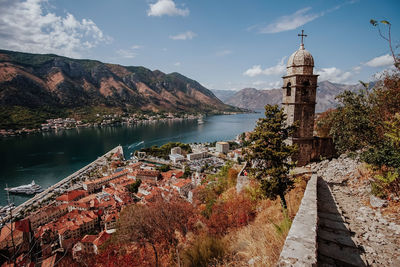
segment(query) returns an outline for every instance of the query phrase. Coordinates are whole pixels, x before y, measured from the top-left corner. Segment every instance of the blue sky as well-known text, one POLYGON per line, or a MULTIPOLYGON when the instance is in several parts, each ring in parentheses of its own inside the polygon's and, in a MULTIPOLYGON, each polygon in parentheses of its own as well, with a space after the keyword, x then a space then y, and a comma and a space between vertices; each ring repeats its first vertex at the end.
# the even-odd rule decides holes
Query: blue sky
POLYGON ((158 69, 167 73, 176 71, 198 81, 209 89, 230 89, 237 90, 247 87, 262 89, 281 87, 281 77, 285 72, 285 64, 291 53, 298 49, 300 40, 297 35, 303 28, 308 35, 305 39, 305 47, 314 56, 316 72, 321 75, 319 81, 326 80, 341 83, 355 83, 359 80, 369 81, 374 74, 389 68, 392 62, 387 43, 378 36, 377 29, 368 24, 371 18, 389 20, 392 24, 392 37, 395 44, 400 44, 400 1, 374 1, 370 0, 346 1, 276 1, 254 0, 74 0, 0 0, 0 48, 35 53, 53 53, 78 58, 89 58, 124 65, 144 66, 153 70, 158 69))

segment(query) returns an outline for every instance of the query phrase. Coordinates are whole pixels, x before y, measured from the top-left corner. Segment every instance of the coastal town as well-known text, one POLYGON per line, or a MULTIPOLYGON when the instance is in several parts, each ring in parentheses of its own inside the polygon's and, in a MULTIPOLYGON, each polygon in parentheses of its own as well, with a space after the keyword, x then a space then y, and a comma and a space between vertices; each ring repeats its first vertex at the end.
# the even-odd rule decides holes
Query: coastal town
MULTIPOLYGON (((214 174, 229 161, 237 165, 239 169, 243 169, 242 163, 242 151, 241 146, 243 134, 232 141, 200 144, 178 144, 170 149, 167 159, 153 156, 145 151, 137 151, 130 159, 125 159, 122 146, 118 146, 88 165, 79 170, 17 207, 8 209, 1 214, 2 225, 0 239, 0 250, 2 254, 11 257, 18 251, 15 262, 21 265, 26 265, 32 262, 39 262, 44 266, 53 266, 68 254, 75 262, 80 262, 88 255, 94 255, 98 253, 99 247, 110 239, 116 230, 120 212, 129 205, 134 203, 145 205, 155 198, 160 197, 167 200, 176 197, 181 198, 192 204, 194 189, 202 184, 208 174, 214 174)), ((242 186, 246 177, 242 171, 238 176, 238 180, 242 186)))
POLYGON ((201 124, 204 115, 186 114, 178 114, 169 112, 167 113, 162 113, 150 115, 151 114, 135 114, 137 113, 129 114, 95 114, 95 118, 91 120, 82 120, 70 117, 64 118, 60 118, 48 119, 38 128, 7 129, 0 129, 0 137, 23 135, 41 132, 56 131, 75 129, 80 128, 101 127, 121 125, 132 125, 159 122, 172 122, 187 120, 198 120, 201 124))

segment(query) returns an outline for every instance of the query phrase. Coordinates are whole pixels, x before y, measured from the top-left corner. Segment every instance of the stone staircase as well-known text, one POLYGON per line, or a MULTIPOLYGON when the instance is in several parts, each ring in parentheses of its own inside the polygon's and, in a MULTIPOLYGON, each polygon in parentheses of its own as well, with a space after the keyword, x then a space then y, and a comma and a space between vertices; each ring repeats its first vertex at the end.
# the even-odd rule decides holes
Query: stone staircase
POLYGON ((302 202, 294 220, 279 259, 278 266, 346 266, 367 266, 362 256, 363 248, 359 247, 350 230, 342 213, 337 204, 327 183, 315 174, 313 174, 307 186, 302 202))
POLYGON ((318 178, 317 185, 317 199, 318 217, 317 240, 317 266, 366 266, 361 256, 363 252, 362 248, 358 247, 356 243, 353 239, 353 235, 348 226, 342 214, 335 201, 331 191, 327 183, 322 178, 318 178))

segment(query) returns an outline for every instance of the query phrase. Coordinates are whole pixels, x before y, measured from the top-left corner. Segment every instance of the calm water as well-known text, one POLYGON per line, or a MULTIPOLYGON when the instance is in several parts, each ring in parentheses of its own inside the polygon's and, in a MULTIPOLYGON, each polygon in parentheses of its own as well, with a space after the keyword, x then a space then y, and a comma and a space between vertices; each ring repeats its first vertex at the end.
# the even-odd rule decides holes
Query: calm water
MULTIPOLYGON (((165 122, 127 126, 98 128, 76 129, 57 132, 40 133, 33 135, 0 139, 0 151, 1 155, 0 166, 0 205, 5 205, 7 200, 5 188, 7 183, 11 187, 29 183, 33 180, 44 188, 48 187, 94 160, 119 144, 123 146, 126 156, 135 150, 154 145, 160 145, 172 141, 178 141, 186 143, 197 142, 209 142, 232 139, 239 133, 253 129, 257 119, 263 115, 262 113, 250 114, 226 115, 208 117, 204 119, 204 124, 198 125, 197 121, 165 122)), ((10 195, 15 204, 19 204, 28 199, 27 197, 10 195)))

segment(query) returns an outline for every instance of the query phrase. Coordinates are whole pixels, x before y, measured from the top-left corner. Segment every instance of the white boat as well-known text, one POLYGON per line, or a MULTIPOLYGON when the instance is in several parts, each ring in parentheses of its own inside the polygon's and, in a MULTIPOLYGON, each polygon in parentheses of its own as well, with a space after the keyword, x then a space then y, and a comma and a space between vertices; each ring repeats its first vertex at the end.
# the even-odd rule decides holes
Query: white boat
POLYGON ((27 185, 23 185, 11 188, 6 188, 4 189, 10 193, 19 194, 25 194, 30 195, 42 192, 43 190, 41 186, 34 183, 36 182, 32 181, 31 183, 27 185))
POLYGON ((198 118, 198 124, 204 124, 204 122, 203 117, 199 117, 201 118, 198 118))

